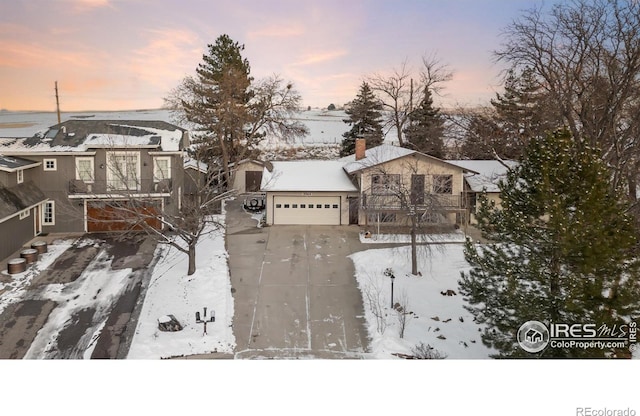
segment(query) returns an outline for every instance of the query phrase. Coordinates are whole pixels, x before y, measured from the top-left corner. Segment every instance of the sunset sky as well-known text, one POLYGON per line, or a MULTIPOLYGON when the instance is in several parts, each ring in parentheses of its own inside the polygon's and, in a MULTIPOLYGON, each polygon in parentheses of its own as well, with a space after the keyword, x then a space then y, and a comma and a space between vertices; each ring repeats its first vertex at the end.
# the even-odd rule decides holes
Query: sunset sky
POLYGON ((335 0, 313 1, 291 0, 0 0, 0 110, 55 110, 54 84, 57 80, 62 111, 151 109, 161 107, 165 96, 187 75, 192 75, 210 43, 223 33, 246 46, 244 54, 256 79, 276 74, 293 83, 302 96, 304 106, 325 107, 332 103, 340 105, 354 98, 364 77, 376 73, 387 73, 400 66, 405 59, 416 72, 423 56, 435 54, 454 71, 454 79, 448 82, 438 105, 483 105, 499 90, 501 66, 493 62, 492 53, 502 42, 501 31, 525 10, 541 3, 537 0, 335 0))

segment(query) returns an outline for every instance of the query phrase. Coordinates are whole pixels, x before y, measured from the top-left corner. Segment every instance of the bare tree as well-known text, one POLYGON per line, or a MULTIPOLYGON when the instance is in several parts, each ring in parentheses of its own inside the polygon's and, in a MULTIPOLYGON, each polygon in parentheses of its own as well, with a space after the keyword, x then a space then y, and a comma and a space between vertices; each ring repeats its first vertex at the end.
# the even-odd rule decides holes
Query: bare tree
POLYGON ((417 74, 411 70, 406 59, 399 67, 393 69, 390 75, 376 73, 367 77, 367 82, 382 101, 386 113, 385 130, 395 128, 399 145, 405 147, 404 131, 408 123, 409 116, 420 100, 420 93, 428 89, 439 96, 443 88, 443 83, 452 79, 453 73, 451 69, 438 58, 436 53, 422 56, 422 65, 417 74))
POLYGON ((364 298, 376 321, 376 329, 379 334, 384 334, 388 325, 387 319, 386 306, 385 308, 386 301, 384 297, 384 292, 377 277, 368 275, 370 276, 366 276, 367 280, 363 287, 364 298))
POLYGON ((409 303, 408 296, 405 290, 403 290, 400 295, 398 301, 394 305, 394 309, 396 312, 399 325, 399 336, 401 339, 405 337, 404 336, 407 325, 414 316, 413 312, 408 309, 410 308, 409 303))
POLYGON ((573 0, 553 6, 547 13, 542 6, 527 11, 504 30, 505 42, 495 54, 496 59, 516 68, 531 68, 543 88, 548 92, 556 109, 576 140, 583 145, 601 148, 603 160, 614 168, 613 186, 625 185, 631 200, 637 200, 636 187, 637 176, 640 169, 640 136, 637 129, 640 124, 640 28, 640 9, 636 0, 573 0))

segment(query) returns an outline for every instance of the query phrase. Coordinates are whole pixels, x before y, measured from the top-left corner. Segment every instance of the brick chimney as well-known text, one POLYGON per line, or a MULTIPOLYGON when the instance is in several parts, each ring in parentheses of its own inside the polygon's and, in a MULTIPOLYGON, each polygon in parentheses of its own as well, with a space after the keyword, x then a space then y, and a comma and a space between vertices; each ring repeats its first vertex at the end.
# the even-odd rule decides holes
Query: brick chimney
POLYGON ((361 138, 356 138, 355 143, 355 159, 356 161, 365 158, 366 148, 366 140, 361 138))

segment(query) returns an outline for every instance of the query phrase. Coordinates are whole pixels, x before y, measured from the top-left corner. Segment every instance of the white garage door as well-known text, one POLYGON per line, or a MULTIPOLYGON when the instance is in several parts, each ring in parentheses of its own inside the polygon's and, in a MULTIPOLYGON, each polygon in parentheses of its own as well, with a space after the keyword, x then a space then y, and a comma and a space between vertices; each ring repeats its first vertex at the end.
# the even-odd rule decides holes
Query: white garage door
POLYGON ((300 224, 323 225, 340 225, 340 196, 320 197, 312 196, 308 197, 300 196, 291 197, 281 196, 275 196, 273 206, 273 224, 289 225, 300 224))

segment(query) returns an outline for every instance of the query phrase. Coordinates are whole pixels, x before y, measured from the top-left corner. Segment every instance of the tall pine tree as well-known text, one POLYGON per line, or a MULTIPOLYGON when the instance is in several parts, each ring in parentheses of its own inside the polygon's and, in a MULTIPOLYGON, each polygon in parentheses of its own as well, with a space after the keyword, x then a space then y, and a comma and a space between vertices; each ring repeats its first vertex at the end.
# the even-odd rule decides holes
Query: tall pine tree
POLYGON ((444 120, 441 115, 439 108, 434 107, 431 93, 429 89, 425 88, 424 95, 418 107, 411 112, 408 117, 409 121, 408 126, 404 131, 405 135, 405 142, 402 147, 407 147, 432 156, 443 159, 446 155, 443 138, 444 126, 444 120))
POLYGON ((342 149, 341 147, 340 156, 347 156, 355 153, 355 141, 358 137, 366 139, 367 147, 374 147, 382 144, 383 140, 382 125, 381 126, 382 114, 382 104, 375 96, 367 83, 363 82, 357 96, 351 103, 350 107, 345 111, 349 117, 343 121, 350 125, 351 129, 343 134, 342 149))
POLYGON ((623 352, 598 349, 572 349, 548 348, 535 355, 527 353, 518 346, 516 336, 519 327, 528 320, 573 324, 619 325, 639 312, 640 292, 635 251, 637 239, 627 205, 621 193, 611 189, 610 180, 611 172, 599 157, 599 152, 581 143, 577 145, 567 130, 531 140, 520 165, 510 171, 501 186, 502 209, 496 210, 483 199, 478 215, 480 227, 493 244, 477 245, 467 242, 465 255, 472 268, 461 276, 460 290, 470 303, 469 309, 479 323, 487 325, 483 335, 484 343, 498 350, 500 357, 600 357, 623 352))

